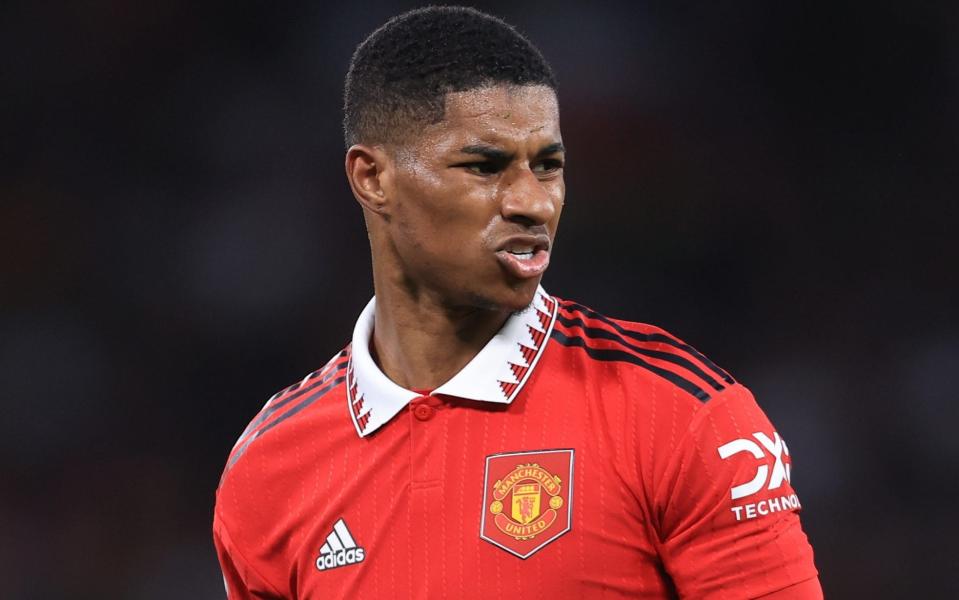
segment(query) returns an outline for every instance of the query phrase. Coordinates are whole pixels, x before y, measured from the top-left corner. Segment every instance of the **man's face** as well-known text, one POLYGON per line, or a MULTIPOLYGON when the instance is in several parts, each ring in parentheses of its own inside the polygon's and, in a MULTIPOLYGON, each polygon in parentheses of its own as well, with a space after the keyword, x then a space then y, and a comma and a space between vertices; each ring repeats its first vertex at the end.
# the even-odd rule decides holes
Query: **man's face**
POLYGON ((409 143, 392 149, 396 169, 388 188, 392 206, 387 227, 403 284, 438 295, 448 306, 519 309, 529 305, 548 263, 564 200, 565 188, 563 176, 564 157, 555 92, 544 86, 500 86, 447 94, 444 120, 426 128, 409 143))

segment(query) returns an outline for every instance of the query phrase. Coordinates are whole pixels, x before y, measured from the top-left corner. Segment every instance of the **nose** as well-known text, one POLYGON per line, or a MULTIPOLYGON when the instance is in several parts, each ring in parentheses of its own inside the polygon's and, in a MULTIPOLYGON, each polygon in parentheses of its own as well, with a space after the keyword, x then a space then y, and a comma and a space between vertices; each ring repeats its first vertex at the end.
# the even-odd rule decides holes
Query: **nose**
POLYGON ((542 225, 547 223, 556 215, 557 207, 551 189, 528 168, 516 169, 516 173, 505 182, 505 187, 501 192, 501 214, 505 220, 519 222, 525 225, 542 225))

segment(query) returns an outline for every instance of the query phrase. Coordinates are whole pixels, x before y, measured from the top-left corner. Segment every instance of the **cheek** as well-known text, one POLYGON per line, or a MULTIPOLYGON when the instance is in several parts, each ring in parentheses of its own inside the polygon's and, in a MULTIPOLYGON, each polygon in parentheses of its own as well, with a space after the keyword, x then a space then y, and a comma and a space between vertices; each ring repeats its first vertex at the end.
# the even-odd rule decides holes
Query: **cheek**
POLYGON ((448 262, 457 262, 486 250, 488 242, 493 236, 496 223, 496 212, 491 201, 481 191, 454 181, 442 181, 434 176, 403 187, 403 200, 398 206, 395 215, 395 221, 398 232, 402 238, 396 242, 402 246, 415 248, 448 262))
POLYGON ((446 187, 429 171, 413 171, 399 190, 398 201, 395 208, 395 217, 400 228, 407 234, 425 234, 434 229, 439 230, 445 225, 449 217, 443 209, 446 195, 446 187))
POLYGON ((555 212, 549 226, 551 233, 555 233, 565 204, 565 184, 561 179, 551 192, 555 212))
POLYGON ((501 230, 499 219, 493 218, 488 220, 481 233, 480 240, 484 249, 494 249, 497 239, 497 232, 501 230))

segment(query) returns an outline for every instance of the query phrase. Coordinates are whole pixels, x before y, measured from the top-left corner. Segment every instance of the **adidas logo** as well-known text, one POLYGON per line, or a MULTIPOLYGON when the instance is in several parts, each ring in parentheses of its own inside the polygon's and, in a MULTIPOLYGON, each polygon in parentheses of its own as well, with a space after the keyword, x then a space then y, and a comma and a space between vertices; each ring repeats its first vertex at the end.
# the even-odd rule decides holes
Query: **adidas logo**
POLYGON ((333 530, 328 536, 326 541, 320 549, 320 554, 316 561, 316 568, 321 571, 354 564, 362 562, 365 558, 365 551, 363 547, 358 547, 342 518, 333 525, 333 530))

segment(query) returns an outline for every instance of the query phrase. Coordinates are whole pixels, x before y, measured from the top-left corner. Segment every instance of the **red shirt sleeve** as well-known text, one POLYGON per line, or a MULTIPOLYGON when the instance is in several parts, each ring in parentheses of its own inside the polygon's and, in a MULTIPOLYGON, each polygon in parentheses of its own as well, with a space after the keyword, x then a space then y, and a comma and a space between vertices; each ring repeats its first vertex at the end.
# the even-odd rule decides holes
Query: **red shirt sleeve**
POLYGON ((219 517, 215 515, 213 530, 214 543, 221 568, 227 593, 227 600, 282 600, 282 595, 250 566, 233 543, 229 533, 219 517))
POLYGON ((786 443, 778 434, 746 388, 737 383, 716 396, 697 412, 676 448, 654 493, 654 506, 658 521, 664 566, 673 579, 680 596, 702 598, 753 598, 779 591, 817 576, 812 550, 799 522, 800 501, 792 485, 792 460, 786 443))

